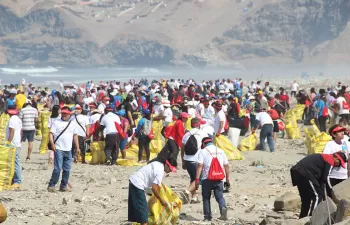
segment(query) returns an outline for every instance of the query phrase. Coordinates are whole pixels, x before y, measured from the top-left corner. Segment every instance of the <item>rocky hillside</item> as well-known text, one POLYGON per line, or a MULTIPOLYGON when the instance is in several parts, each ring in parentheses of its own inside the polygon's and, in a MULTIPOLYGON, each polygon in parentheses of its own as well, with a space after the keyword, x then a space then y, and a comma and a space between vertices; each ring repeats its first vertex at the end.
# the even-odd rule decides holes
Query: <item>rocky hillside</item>
POLYGON ((167 65, 190 66, 229 66, 254 62, 271 63, 350 63, 349 49, 350 31, 348 24, 350 15, 350 2, 346 0, 268 0, 260 1, 222 0, 218 1, 202 0, 164 0, 124 1, 118 0, 102 1, 94 0, 90 1, 2 0, 0 4, 0 64, 42 64, 79 66, 90 65, 125 65, 152 66, 167 65))

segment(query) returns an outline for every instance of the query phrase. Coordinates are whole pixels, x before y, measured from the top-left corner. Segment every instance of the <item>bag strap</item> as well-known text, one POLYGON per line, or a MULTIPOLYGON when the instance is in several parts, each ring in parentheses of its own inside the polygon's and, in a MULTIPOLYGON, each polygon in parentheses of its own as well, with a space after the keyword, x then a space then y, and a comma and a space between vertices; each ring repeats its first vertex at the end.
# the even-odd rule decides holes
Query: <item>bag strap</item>
POLYGON ((59 138, 67 129, 71 123, 71 122, 70 120, 68 124, 64 129, 57 137, 54 141, 54 145, 56 143, 59 138))
POLYGON ((211 158, 217 158, 217 146, 216 148, 216 157, 213 156, 207 148, 205 148, 208 152, 210 155, 211 156, 213 157, 211 158))
POLYGON ((83 127, 79 122, 77 119, 77 116, 75 117, 76 121, 80 127, 84 130, 86 136, 87 136, 87 132, 86 131, 83 127))

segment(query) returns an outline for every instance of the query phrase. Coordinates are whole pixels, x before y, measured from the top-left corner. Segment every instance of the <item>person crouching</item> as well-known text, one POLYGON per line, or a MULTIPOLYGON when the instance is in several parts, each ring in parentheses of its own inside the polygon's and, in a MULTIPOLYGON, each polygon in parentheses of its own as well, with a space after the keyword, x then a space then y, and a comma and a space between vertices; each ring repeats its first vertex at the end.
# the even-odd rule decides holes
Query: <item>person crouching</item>
POLYGON ((290 169, 292 182, 293 186, 297 186, 300 196, 302 204, 299 218, 301 218, 312 215, 312 211, 316 208, 319 203, 325 199, 325 194, 324 189, 326 184, 332 191, 332 187, 330 183, 330 179, 329 175, 333 167, 341 167, 346 168, 347 158, 343 152, 338 152, 333 154, 313 154, 307 156, 301 160, 294 166, 290 169))
POLYGON ((164 207, 168 205, 166 201, 160 197, 159 190, 163 179, 165 175, 171 172, 176 172, 176 167, 172 166, 175 164, 172 162, 167 160, 163 163, 156 161, 151 163, 145 166, 140 169, 130 177, 129 182, 128 208, 128 222, 134 222, 139 223, 142 225, 146 225, 148 222, 148 207, 146 198, 145 193, 146 188, 152 187, 152 191, 154 195, 160 202, 164 207))

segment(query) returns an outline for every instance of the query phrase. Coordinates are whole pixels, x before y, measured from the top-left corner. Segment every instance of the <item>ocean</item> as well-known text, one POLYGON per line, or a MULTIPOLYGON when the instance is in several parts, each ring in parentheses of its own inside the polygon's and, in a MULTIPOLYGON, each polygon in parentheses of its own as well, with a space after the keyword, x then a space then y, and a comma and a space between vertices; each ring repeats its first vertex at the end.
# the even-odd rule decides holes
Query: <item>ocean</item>
MULTIPOLYGON (((20 84, 23 78, 25 79, 27 84, 31 82, 36 86, 49 87, 58 87, 60 80, 65 84, 75 83, 79 85, 91 80, 97 83, 104 81, 118 80, 124 82, 134 78, 137 82, 143 78, 147 78, 150 82, 154 79, 158 80, 163 79, 187 79, 191 78, 199 82, 206 80, 243 78, 247 82, 254 80, 260 79, 264 81, 273 81, 277 78, 280 83, 289 83, 296 79, 300 82, 304 81, 308 83, 313 82, 315 78, 322 79, 330 79, 343 77, 349 78, 350 67, 348 65, 331 67, 323 65, 322 67, 306 67, 294 65, 269 66, 259 67, 255 66, 250 68, 245 67, 235 68, 171 68, 167 67, 161 68, 156 68, 118 67, 75 68, 55 67, 48 66, 46 67, 38 67, 30 66, 26 67, 14 66, 0 66, 0 77, 2 85, 9 84, 20 84)), ((340 81, 335 79, 334 82, 340 81)))

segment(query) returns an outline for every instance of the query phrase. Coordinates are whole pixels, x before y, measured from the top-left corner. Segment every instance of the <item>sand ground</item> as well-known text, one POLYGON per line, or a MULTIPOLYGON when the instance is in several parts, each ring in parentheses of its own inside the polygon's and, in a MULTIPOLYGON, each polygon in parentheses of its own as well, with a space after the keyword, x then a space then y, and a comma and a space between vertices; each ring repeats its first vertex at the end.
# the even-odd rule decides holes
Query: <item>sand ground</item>
MULTIPOLYGON (((38 152, 40 141, 35 141, 31 162, 25 162, 27 145, 23 144, 21 155, 23 184, 20 191, 5 191, 0 193, 0 200, 5 206, 8 212, 8 218, 4 225, 23 224, 33 225, 42 224, 92 224, 126 224, 127 216, 128 178, 139 167, 130 167, 95 165, 74 164, 71 173, 70 181, 73 186, 73 191, 69 193, 48 193, 46 189, 52 172, 52 167, 48 166, 48 155, 40 155, 38 152)), ((272 212, 275 198, 288 191, 297 192, 296 188, 292 187, 289 172, 292 165, 305 156, 307 150, 301 139, 296 140, 278 139, 275 153, 256 151, 242 152, 246 159, 241 161, 230 161, 231 173, 231 190, 223 196, 227 200, 229 221, 224 222, 214 221, 214 224, 255 224, 261 221, 268 213, 272 212), (251 163, 262 159, 264 168, 258 168, 251 163)), ((183 206, 179 224, 196 224, 195 220, 202 220, 202 204, 188 204, 183 206)), ((189 183, 189 177, 186 171, 179 166, 178 172, 164 179, 164 183, 176 190, 186 188, 189 183)), ((212 210, 215 218, 219 217, 219 210, 216 201, 212 198, 212 210)), ((296 214, 290 213, 289 218, 297 218, 296 214)))

